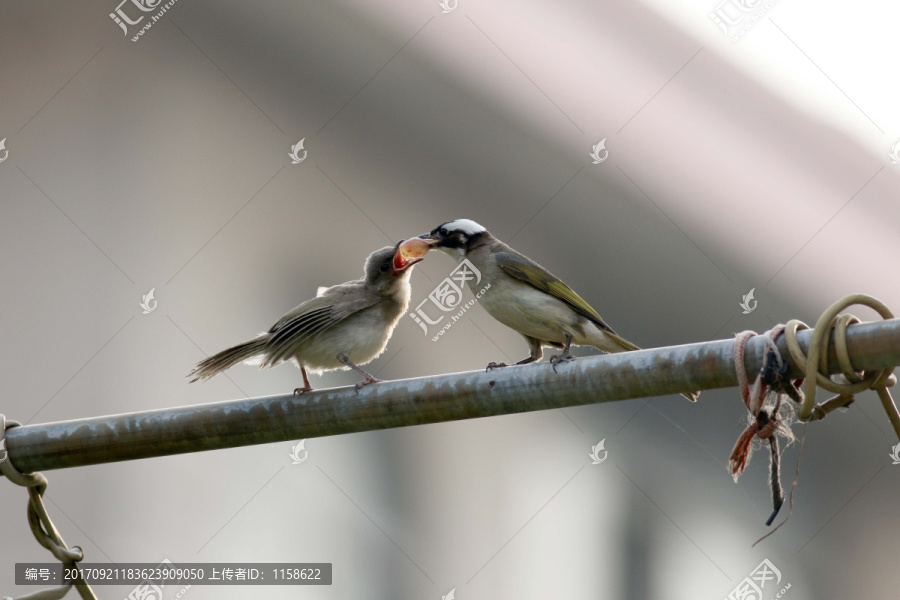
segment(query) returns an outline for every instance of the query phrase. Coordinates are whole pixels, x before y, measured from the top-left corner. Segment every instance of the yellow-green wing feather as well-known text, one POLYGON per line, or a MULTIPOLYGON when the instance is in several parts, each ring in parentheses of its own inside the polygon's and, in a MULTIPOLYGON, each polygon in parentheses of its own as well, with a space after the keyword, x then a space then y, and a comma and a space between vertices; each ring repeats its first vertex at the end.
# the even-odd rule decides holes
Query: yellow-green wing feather
POLYGON ((509 275, 557 298, 563 301, 578 313, 590 320, 605 331, 607 335, 629 350, 638 350, 639 347, 619 336, 611 327, 607 325, 596 311, 572 289, 542 266, 522 255, 512 252, 497 252, 496 257, 500 268, 509 275))

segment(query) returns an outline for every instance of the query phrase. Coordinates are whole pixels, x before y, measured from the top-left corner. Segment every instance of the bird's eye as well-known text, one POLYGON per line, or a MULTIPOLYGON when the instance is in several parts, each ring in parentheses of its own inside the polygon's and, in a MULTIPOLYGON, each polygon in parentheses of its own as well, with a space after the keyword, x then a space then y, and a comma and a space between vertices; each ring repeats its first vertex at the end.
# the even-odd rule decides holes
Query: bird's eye
POLYGON ((380 268, 381 272, 387 272, 389 268, 389 264, 387 263, 383 263, 380 268))
POLYGON ((440 234, 445 236, 448 235, 448 230, 445 228, 441 228, 440 230, 440 234))

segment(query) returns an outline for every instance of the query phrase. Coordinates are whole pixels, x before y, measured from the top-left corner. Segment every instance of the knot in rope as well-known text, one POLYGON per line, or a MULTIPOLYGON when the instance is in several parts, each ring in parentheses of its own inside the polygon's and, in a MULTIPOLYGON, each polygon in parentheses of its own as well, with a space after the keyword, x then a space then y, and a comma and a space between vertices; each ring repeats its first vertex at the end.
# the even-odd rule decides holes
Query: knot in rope
MULTIPOLYGON (((750 387, 744 364, 744 352, 746 344, 757 333, 747 330, 736 335, 734 347, 734 359, 736 372, 743 401, 749 413, 748 423, 735 444, 728 462, 728 468, 736 482, 748 465, 753 449, 752 442, 755 437, 769 441, 773 463, 777 463, 778 456, 776 432, 791 440, 793 436, 788 426, 781 426, 781 421, 788 419, 782 415, 782 393, 792 397, 796 392, 796 384, 787 377, 788 365, 781 355, 775 342, 784 330, 784 325, 778 325, 764 334, 767 348, 762 368, 750 387)), ((777 470, 778 464, 773 464, 773 470, 777 470)))

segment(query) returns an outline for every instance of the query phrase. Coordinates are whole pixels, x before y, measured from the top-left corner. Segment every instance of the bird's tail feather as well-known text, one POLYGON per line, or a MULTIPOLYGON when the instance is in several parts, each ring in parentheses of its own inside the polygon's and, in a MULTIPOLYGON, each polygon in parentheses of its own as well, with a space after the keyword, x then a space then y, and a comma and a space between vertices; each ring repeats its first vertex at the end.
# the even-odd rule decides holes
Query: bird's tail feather
POLYGON ((611 340, 621 347, 621 349, 616 351, 628 351, 641 350, 638 346, 616 334, 609 331, 604 331, 605 335, 611 340))
POLYGON ((699 391, 695 391, 697 392, 689 392, 681 393, 680 395, 692 402, 697 402, 699 396, 701 392, 699 391))
POLYGON ((199 362, 188 376, 193 378, 191 382, 208 379, 238 363, 246 361, 263 352, 267 341, 267 336, 263 335, 220 352, 199 362))

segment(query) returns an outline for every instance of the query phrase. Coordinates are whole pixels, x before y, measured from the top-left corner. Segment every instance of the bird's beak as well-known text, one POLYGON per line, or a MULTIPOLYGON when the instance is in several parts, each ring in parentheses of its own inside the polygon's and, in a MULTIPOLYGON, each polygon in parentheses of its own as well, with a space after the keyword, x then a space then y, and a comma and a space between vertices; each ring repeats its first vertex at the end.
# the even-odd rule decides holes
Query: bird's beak
POLYGON ((406 240, 398 243, 393 260, 393 269, 395 273, 401 273, 417 263, 423 260, 428 251, 435 243, 418 237, 406 240))
POLYGON ((441 239, 435 236, 430 233, 426 233, 419 236, 417 238, 425 241, 429 243, 429 249, 434 248, 440 243, 441 239))

